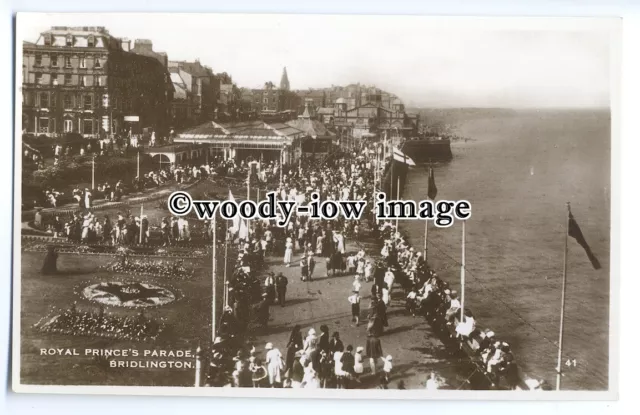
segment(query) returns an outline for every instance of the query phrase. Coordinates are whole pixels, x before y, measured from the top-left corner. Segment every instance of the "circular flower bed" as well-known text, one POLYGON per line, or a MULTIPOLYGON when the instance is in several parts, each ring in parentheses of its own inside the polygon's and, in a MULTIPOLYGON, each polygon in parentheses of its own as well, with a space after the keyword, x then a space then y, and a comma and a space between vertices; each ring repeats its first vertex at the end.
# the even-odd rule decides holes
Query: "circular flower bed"
POLYGON ((136 282, 132 283, 113 281, 89 285, 82 290, 82 295, 89 300, 110 306, 116 306, 132 308, 151 307, 163 305, 172 302, 176 299, 176 295, 168 289, 153 284, 136 282))

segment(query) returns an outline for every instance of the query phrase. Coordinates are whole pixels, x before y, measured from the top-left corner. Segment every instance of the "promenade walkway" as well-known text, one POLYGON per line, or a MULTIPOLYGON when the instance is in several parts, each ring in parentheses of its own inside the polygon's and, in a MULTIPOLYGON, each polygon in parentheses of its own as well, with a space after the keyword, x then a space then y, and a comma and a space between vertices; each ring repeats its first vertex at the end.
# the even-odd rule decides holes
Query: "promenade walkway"
MULTIPOLYGON (((317 258, 312 282, 302 282, 300 278, 300 268, 298 264, 291 267, 284 266, 281 257, 267 257, 268 272, 283 273, 289 281, 285 307, 272 306, 269 327, 264 331, 258 331, 254 344, 258 352, 263 353, 266 342, 271 342, 285 354, 287 342, 292 328, 297 324, 301 326, 304 337, 312 326, 319 333, 319 326, 326 323, 330 333, 338 331, 345 347, 350 343, 354 348, 366 346, 367 311, 370 303, 371 284, 363 281, 361 289, 361 324, 357 328, 351 321, 351 309, 347 298, 351 293, 354 275, 327 277, 325 258, 317 258)), ((396 389, 399 381, 403 380, 407 389, 423 388, 430 372, 433 371, 447 382, 442 388, 453 389, 461 387, 470 373, 468 361, 454 359, 422 317, 413 317, 405 312, 403 290, 396 284, 391 306, 387 309, 389 325, 380 339, 384 354, 393 356, 394 367, 389 388, 396 389)), ((366 388, 378 387, 378 381, 368 376, 368 358, 365 362, 365 376, 363 383, 366 388)), ((376 254, 379 248, 371 242, 363 243, 367 255, 376 254)), ((346 241, 347 253, 356 253, 360 247, 353 241, 346 241)), ((293 257, 299 261, 301 254, 298 250, 293 257)), ((383 368, 378 360, 378 372, 383 368)))

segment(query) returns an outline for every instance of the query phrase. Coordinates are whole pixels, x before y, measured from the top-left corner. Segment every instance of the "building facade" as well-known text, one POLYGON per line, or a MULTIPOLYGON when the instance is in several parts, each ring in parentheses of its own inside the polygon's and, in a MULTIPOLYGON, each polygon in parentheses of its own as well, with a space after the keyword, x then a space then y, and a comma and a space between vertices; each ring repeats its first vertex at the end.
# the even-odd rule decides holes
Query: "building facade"
POLYGON ((220 93, 220 80, 213 72, 211 68, 201 64, 198 59, 194 62, 180 61, 169 61, 168 66, 172 82, 176 91, 175 97, 171 111, 171 120, 174 128, 181 129, 214 119, 219 105, 220 93))
POLYGON ((197 145, 204 145, 210 153, 218 153, 223 155, 225 159, 231 158, 237 161, 244 160, 261 160, 268 161, 273 160, 277 161, 282 159, 286 164, 296 160, 300 157, 302 150, 302 139, 308 134, 299 129, 282 123, 270 123, 259 120, 247 121, 224 123, 219 123, 211 121, 180 133, 174 142, 179 143, 197 145))
POLYGON ((125 116, 130 121, 136 119, 140 125, 161 131, 166 129, 173 92, 168 73, 162 64, 154 58, 135 54, 130 51, 130 41, 114 37, 103 27, 54 27, 41 34, 35 43, 23 42, 22 88, 23 106, 22 131, 36 135, 56 136, 67 133, 75 133, 94 138, 126 133, 125 116))

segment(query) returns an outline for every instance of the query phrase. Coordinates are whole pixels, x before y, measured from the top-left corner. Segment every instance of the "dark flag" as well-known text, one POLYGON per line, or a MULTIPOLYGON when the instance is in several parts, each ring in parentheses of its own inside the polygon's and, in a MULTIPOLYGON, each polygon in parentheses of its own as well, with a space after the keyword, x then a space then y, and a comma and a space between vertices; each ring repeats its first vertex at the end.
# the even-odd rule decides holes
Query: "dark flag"
POLYGON ((437 193, 437 189, 434 176, 434 172, 432 167, 429 168, 428 190, 428 197, 433 200, 435 200, 437 193))
POLYGON ((583 235, 580 228, 574 218, 571 212, 569 212, 569 218, 568 235, 572 237, 582 246, 586 253, 593 266, 596 270, 602 268, 598 260, 592 252, 583 235))

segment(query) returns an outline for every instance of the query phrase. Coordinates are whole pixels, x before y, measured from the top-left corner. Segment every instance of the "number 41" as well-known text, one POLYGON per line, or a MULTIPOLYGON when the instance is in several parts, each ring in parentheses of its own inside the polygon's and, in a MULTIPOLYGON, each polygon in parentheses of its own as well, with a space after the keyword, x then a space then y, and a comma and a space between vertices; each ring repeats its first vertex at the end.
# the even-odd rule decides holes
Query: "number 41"
POLYGON ((570 366, 576 367, 577 365, 577 360, 575 359, 568 359, 565 364, 568 367, 572 367, 570 366))

